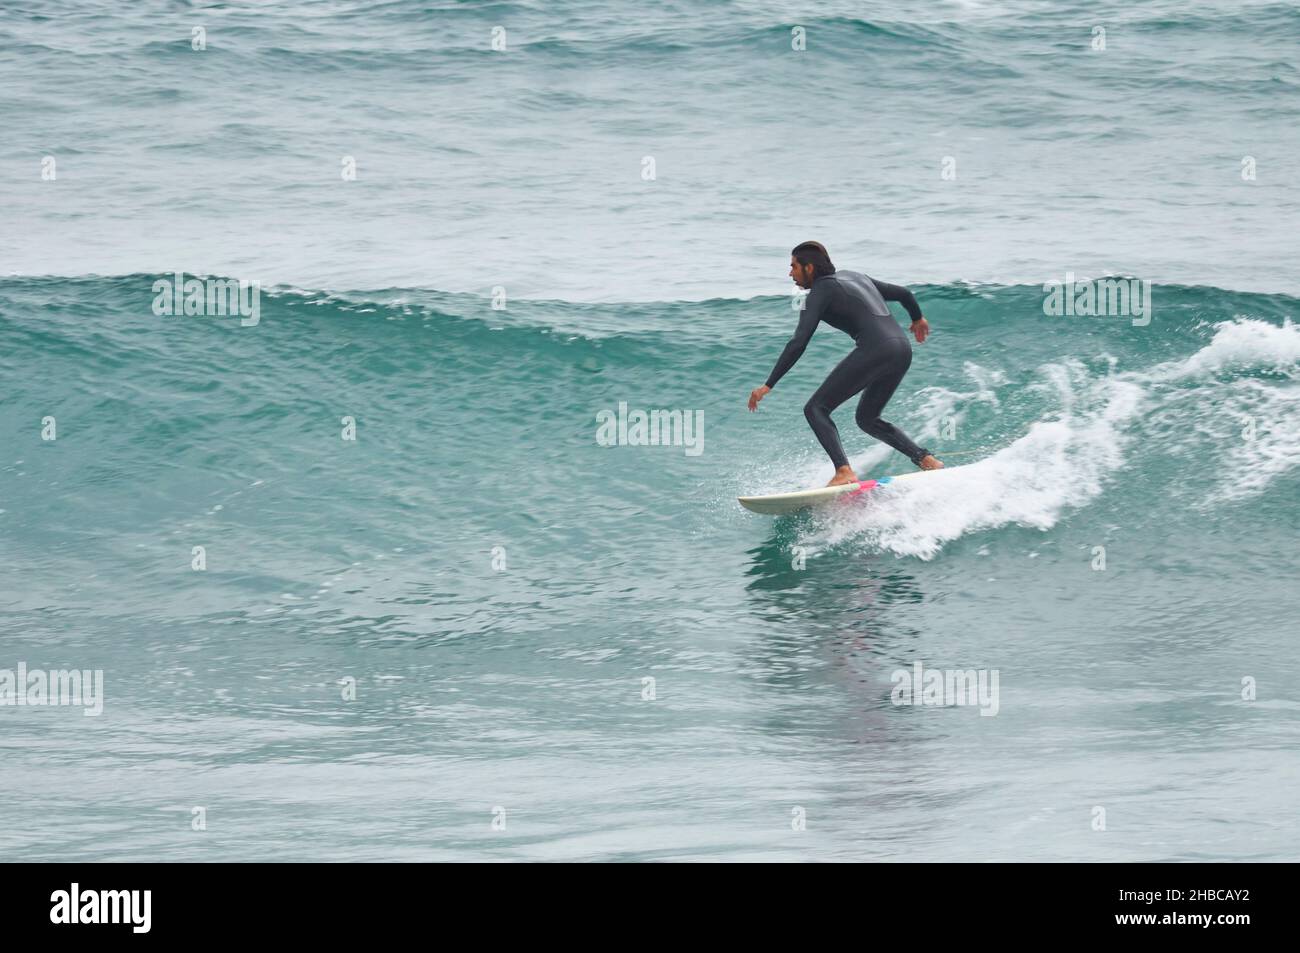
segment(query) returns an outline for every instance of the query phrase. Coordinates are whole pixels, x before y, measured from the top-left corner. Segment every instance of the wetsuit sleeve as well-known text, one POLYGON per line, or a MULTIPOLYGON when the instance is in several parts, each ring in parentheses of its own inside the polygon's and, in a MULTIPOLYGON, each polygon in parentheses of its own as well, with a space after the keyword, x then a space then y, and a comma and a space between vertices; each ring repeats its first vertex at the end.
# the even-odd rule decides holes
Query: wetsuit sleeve
POLYGON ((876 279, 871 279, 885 301, 892 301, 901 303, 912 321, 916 321, 922 317, 922 313, 918 303, 911 291, 904 287, 887 283, 876 279))
POLYGON ((766 386, 770 389, 789 371, 801 356, 819 323, 833 282, 820 282, 805 298, 796 330, 785 346, 766 382, 766 386))

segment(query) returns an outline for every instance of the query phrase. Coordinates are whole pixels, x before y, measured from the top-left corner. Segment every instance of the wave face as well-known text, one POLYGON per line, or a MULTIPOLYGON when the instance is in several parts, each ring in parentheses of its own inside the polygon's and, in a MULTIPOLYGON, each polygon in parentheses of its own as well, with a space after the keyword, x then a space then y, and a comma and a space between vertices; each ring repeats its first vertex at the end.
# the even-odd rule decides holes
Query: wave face
MULTIPOLYGON (((479 297, 411 289, 340 293, 284 288, 263 291, 255 327, 231 317, 155 316, 151 273, 112 278, 0 280, 3 606, 5 665, 103 668, 106 714, 4 708, 14 777, 39 788, 72 856, 269 857, 282 848, 284 804, 301 819, 293 849, 316 858, 542 857, 1279 858, 1296 854, 1286 789, 1226 769, 1244 758, 1265 769, 1294 745, 1294 705, 1276 685, 1293 684, 1300 347, 1295 298, 1182 287, 1155 287, 1152 320, 1048 316, 1041 287, 933 286, 916 289, 934 328, 886 416, 962 466, 820 514, 773 521, 741 512, 736 494, 813 485, 829 471, 801 415, 802 403, 850 342, 827 328, 755 415, 743 407, 795 323, 788 297, 617 305, 511 301, 499 312, 479 297), (894 709, 889 674, 920 659, 930 665, 1001 671, 1000 715, 894 709), (703 414, 695 445, 601 446, 598 418, 619 408, 703 414), (1104 844, 1087 826, 1094 800, 1150 836, 1104 844), (190 834, 192 804, 220 805, 232 824, 220 842, 190 834), (494 805, 532 833, 526 842, 489 839, 494 805), (909 755, 920 765, 907 791, 891 788, 887 765, 909 755), (791 803, 822 819, 791 844, 791 803), (1252 824, 1260 839, 1223 839, 1221 817, 1252 824), (1244 677, 1259 679, 1255 708, 1238 698, 1244 677), (357 700, 339 702, 345 680, 356 679, 357 700)), ((907 462, 855 432, 847 407, 837 415, 855 464, 866 474, 901 472, 907 462)), ((13 849, 31 848, 15 810, 0 810, 13 849)))
POLYGON ((1286 294, 1300 283, 1292 237, 1300 231, 1300 193, 1289 170, 1300 149, 1300 8, 1289 2, 1100 2, 1083 11, 1031 1, 942 3, 905 11, 892 3, 836 0, 793 11, 788 3, 590 2, 468 4, 428 0, 196 5, 70 0, 53 16, 40 4, 6 4, 0 41, 0 124, 5 186, 0 192, 0 259, 4 273, 79 275, 190 270, 314 288, 425 287, 480 294, 504 285, 513 297, 600 301, 697 299, 782 293, 790 247, 809 237, 824 242, 838 263, 900 282, 1034 284, 1065 273, 1127 273, 1156 281, 1286 294), (44 158, 55 161, 56 180, 41 178, 44 158))

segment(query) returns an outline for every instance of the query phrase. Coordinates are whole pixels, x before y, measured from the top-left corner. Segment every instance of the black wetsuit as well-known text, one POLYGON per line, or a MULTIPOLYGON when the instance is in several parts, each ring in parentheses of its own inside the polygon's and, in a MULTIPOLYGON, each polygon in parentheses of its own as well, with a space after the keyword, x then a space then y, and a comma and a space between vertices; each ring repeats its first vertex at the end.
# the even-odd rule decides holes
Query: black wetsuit
POLYGON ((886 301, 900 302, 914 321, 921 317, 921 310, 909 289, 874 280, 855 272, 841 270, 817 278, 805 300, 796 330, 784 349, 765 385, 772 389, 800 357, 821 320, 853 337, 857 345, 833 370, 804 407, 805 415, 816 435, 837 468, 849 465, 830 413, 861 390, 862 394, 856 412, 856 422, 863 431, 891 446, 917 463, 930 452, 916 445, 904 433, 879 417, 910 365, 913 351, 905 333, 890 313, 886 301))

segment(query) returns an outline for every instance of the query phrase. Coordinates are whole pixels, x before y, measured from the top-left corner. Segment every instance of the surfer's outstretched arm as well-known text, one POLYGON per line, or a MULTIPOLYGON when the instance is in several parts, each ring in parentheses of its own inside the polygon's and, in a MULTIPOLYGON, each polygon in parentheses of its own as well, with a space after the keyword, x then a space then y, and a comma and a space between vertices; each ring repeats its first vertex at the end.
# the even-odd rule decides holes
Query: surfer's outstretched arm
POLYGON ((796 330, 785 346, 765 384, 753 390, 747 404, 750 411, 755 411, 758 404, 801 357, 821 319, 827 297, 831 292, 827 281, 813 287, 803 301, 796 330))
POLYGON ((764 386, 770 390, 794 365, 802 355, 821 319, 828 295, 834 290, 830 281, 818 283, 804 300, 796 330, 784 348, 764 386))

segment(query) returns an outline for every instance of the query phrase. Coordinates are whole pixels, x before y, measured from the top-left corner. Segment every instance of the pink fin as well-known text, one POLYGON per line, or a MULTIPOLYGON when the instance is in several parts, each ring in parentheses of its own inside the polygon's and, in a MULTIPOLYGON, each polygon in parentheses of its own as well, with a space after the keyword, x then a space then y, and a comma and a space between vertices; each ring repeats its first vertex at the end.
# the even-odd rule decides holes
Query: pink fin
POLYGON ((854 489, 843 495, 846 497, 854 496, 868 490, 872 489, 878 485, 875 479, 860 481, 854 489))

